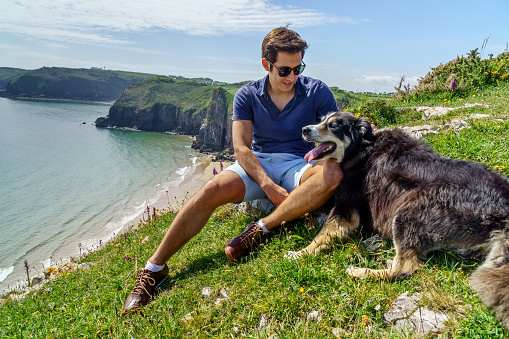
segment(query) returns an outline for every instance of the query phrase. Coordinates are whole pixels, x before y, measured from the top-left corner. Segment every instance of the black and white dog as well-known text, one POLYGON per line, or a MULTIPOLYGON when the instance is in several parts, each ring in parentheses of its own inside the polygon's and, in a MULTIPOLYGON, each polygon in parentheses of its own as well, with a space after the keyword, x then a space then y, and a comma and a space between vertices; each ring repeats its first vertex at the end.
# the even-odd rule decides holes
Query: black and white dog
POLYGON ((331 157, 343 165, 344 177, 335 194, 335 205, 322 229, 309 246, 298 252, 289 252, 290 256, 297 257, 303 254, 317 255, 320 250, 328 247, 334 238, 342 238, 361 225, 393 241, 396 251, 392 267, 385 269, 374 269, 351 267, 346 272, 353 277, 387 278, 394 280, 408 278, 419 268, 422 259, 431 251, 441 249, 453 250, 464 256, 487 255, 485 262, 472 273, 471 284, 486 305, 492 308, 505 327, 509 328, 509 179, 476 163, 450 159, 435 152, 423 142, 417 140, 400 129, 383 129, 373 133, 370 122, 364 118, 358 118, 349 113, 331 113, 324 118, 320 124, 303 127, 304 140, 321 144, 306 155, 306 161, 331 157))

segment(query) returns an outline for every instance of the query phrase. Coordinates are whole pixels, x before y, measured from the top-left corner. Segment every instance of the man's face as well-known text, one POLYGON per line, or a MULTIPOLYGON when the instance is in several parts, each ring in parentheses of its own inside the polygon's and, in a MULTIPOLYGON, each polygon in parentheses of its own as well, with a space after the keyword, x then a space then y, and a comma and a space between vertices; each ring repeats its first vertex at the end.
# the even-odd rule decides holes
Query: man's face
POLYGON ((274 67, 270 71, 270 63, 265 59, 262 60, 262 64, 269 73, 269 82, 271 87, 273 91, 276 95, 280 94, 284 94, 289 92, 293 90, 298 77, 294 74, 293 70, 287 77, 281 77, 278 73, 278 68, 285 67, 290 67, 292 69, 302 64, 302 56, 300 52, 296 53, 278 52, 277 60, 273 63, 274 67))

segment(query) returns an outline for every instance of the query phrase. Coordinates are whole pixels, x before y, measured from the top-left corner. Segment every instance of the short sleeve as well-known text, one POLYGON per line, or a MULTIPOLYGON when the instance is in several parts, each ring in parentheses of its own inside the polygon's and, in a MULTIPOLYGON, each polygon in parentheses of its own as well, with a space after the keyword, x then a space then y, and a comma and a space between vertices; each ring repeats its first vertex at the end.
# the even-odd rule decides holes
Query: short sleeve
POLYGON ((232 120, 253 120, 253 113, 252 92, 248 90, 247 86, 242 86, 236 93, 234 97, 233 106, 233 115, 232 120))

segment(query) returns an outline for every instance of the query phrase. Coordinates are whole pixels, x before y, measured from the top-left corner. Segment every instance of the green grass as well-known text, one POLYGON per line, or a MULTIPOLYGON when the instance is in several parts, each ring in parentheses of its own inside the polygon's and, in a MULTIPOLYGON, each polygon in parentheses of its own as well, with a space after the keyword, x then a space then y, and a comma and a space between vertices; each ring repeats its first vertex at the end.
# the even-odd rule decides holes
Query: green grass
MULTIPOLYGON (((440 251, 429 257, 423 268, 406 281, 392 283, 367 279, 354 279, 345 274, 345 268, 354 265, 380 269, 396 253, 389 242, 382 251, 372 252, 361 244, 367 236, 357 232, 316 257, 307 256, 299 260, 289 261, 282 258, 285 251, 301 249, 311 241, 319 228, 317 221, 318 212, 276 228, 270 240, 251 256, 236 264, 230 263, 222 251, 226 241, 241 232, 247 223, 260 216, 239 212, 230 204, 217 210, 201 232, 169 261, 170 274, 156 299, 141 312, 130 316, 121 316, 121 308, 134 283, 134 273, 154 251, 174 217, 174 213, 163 214, 157 221, 144 224, 93 253, 81 258, 79 262, 92 262, 96 264, 88 269, 66 274, 45 284, 19 301, 7 300, 0 305, 0 336, 7 338, 272 338, 331 338, 333 329, 340 329, 340 336, 347 338, 414 338, 418 335, 398 333, 383 322, 382 315, 399 295, 406 291, 423 293, 421 305, 447 313, 450 319, 443 334, 443 338, 508 338, 509 334, 480 301, 469 285, 468 277, 479 262, 463 260, 453 253, 440 251), (308 320, 307 313, 318 310, 322 318, 319 322, 308 320), (214 301, 222 288, 230 297, 216 305, 214 301), (208 286, 212 292, 212 298, 201 297, 201 290, 208 286), (259 328, 261 317, 267 319, 267 326, 259 328), (139 258, 138 262, 125 260, 124 256, 139 258)), ((468 101, 489 104, 491 108, 463 108, 440 117, 424 121, 412 111, 401 111, 397 119, 408 125, 430 124, 438 126, 458 118, 464 119, 475 113, 489 114, 488 118, 469 122, 472 127, 458 132, 443 132, 424 138, 436 150, 449 157, 477 161, 509 177, 509 158, 507 150, 509 85, 504 84, 444 102, 442 97, 421 99, 411 105, 445 105, 458 108, 468 101)), ((389 103, 396 107, 409 106, 409 102, 393 101, 389 103)))

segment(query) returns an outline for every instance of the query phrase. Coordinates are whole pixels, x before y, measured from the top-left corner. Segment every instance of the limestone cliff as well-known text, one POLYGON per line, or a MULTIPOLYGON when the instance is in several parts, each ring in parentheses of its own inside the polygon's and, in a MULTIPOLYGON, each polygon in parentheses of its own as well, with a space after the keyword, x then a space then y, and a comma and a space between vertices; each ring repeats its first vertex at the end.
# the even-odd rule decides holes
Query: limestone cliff
POLYGON ((128 128, 147 131, 165 132, 195 136, 196 141, 193 147, 203 150, 221 151, 231 146, 231 124, 229 116, 231 109, 232 94, 222 87, 202 84, 192 81, 183 81, 161 76, 156 76, 149 80, 135 84, 127 88, 117 99, 111 108, 107 117, 103 117, 96 120, 96 127, 121 128, 128 128))

